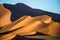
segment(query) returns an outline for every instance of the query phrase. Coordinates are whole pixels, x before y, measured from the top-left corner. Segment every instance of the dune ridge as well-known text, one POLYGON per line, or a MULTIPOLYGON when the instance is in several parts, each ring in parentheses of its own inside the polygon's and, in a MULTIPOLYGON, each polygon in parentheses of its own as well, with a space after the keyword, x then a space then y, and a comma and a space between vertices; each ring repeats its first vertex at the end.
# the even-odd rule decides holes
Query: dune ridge
POLYGON ((2 5, 4 4, 0 4, 0 27, 4 26, 2 25, 7 25, 11 23, 11 19, 10 21, 11 15, 11 11, 7 9, 2 5))
POLYGON ((4 34, 0 35, 0 39, 3 40, 11 40, 13 38, 17 35, 23 36, 28 35, 33 35, 37 33, 35 32, 39 32, 50 35, 51 36, 60 36, 60 30, 59 32, 60 28, 60 23, 59 22, 55 22, 51 19, 53 18, 47 15, 34 16, 34 17, 27 15, 22 16, 22 17, 17 20, 16 20, 13 22, 12 23, 10 19, 11 15, 11 11, 3 7, 5 6, 1 5, 0 6, 1 11, 0 9, 0 16, 1 14, 0 19, 0 26, 1 30, 0 28, 0 33, 2 33, 14 30, 16 31, 14 31, 7 34, 4 34), (16 28, 17 30, 15 30, 16 28), (1 27, 2 27, 2 28, 1 29, 1 27), (22 28, 20 28, 20 27, 21 27, 22 28), (19 29, 18 29, 18 28, 19 28, 19 29))

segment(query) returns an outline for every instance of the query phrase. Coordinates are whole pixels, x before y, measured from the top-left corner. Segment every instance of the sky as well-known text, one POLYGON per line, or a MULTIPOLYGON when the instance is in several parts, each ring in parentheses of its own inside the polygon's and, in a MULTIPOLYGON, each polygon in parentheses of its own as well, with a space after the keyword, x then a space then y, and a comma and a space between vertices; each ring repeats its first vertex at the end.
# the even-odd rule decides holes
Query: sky
POLYGON ((10 4, 23 3, 33 8, 40 9, 47 11, 56 13, 60 14, 60 0, 0 0, 0 4, 6 3, 10 4))

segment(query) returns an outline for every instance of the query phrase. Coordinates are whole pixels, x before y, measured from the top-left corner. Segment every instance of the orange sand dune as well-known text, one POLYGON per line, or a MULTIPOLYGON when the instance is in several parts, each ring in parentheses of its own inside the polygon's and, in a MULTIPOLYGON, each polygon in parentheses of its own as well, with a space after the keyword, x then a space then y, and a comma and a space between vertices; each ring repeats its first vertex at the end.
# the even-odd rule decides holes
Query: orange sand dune
POLYGON ((60 23, 56 22, 53 22, 53 24, 52 22, 50 26, 49 24, 49 30, 48 34, 54 36, 60 36, 60 23))
POLYGON ((60 36, 60 23, 56 22, 54 22, 48 25, 46 26, 48 27, 39 28, 38 31, 39 32, 46 34, 53 36, 60 36))
POLYGON ((3 4, 0 4, 0 27, 2 27, 2 26, 10 24, 11 22, 10 18, 11 14, 10 10, 7 9, 3 7, 3 4))
POLYGON ((52 18, 50 16, 46 15, 43 15, 39 16, 33 17, 34 20, 38 20, 41 21, 45 23, 51 23, 52 22, 52 18))
POLYGON ((7 34, 1 35, 0 38, 2 40, 9 40, 13 38, 17 35, 23 36, 26 35, 31 35, 37 33, 35 32, 39 32, 50 35, 51 36, 60 36, 60 23, 56 22, 53 22, 52 18, 50 16, 46 15, 37 16, 33 17, 26 15, 13 22, 12 23, 10 19, 11 15, 11 11, 7 9, 2 5, 4 4, 0 4, 0 10, 1 8, 0 13, 0 26, 1 30, 0 28, 0 33, 6 32, 14 30, 16 31, 11 32, 7 34), (16 28, 17 30, 15 30, 16 28), (2 28, 1 29, 1 27, 2 27, 2 28), (20 27, 21 27, 22 28, 20 28, 20 27), (18 29, 18 28, 19 28, 19 29, 18 29))
POLYGON ((31 16, 23 16, 22 18, 15 21, 8 25, 4 27, 0 30, 0 33, 13 30, 24 26, 30 23, 31 21, 32 23, 31 19, 32 20, 31 16), (8 26, 9 26, 9 27, 8 28, 8 26))
POLYGON ((36 22, 32 22, 32 23, 28 25, 23 28, 17 30, 8 34, 4 35, 3 34, 0 38, 3 39, 8 38, 6 37, 11 38, 10 36, 11 36, 14 37, 15 36, 16 35, 20 33, 20 35, 23 33, 25 33, 25 34, 22 35, 27 35, 26 32, 27 33, 31 34, 28 32, 34 32, 35 35, 35 32, 34 31, 39 27, 35 27, 38 26, 42 23, 39 21, 34 21, 36 22), (29 27, 30 29, 28 29, 29 27), (35 26, 34 27, 34 25, 35 25, 35 26), (31 28, 31 27, 32 27, 33 28, 31 28), (27 29, 27 30, 26 31, 26 29, 27 29), (11 35, 14 35, 13 36, 11 35))

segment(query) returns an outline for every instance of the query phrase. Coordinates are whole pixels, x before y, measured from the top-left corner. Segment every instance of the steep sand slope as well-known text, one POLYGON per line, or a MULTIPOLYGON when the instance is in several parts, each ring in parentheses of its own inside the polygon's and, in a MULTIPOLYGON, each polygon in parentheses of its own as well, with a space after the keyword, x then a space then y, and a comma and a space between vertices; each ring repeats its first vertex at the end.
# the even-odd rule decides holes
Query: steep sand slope
POLYGON ((49 23, 53 22, 52 21, 52 18, 50 16, 46 15, 40 15, 42 16, 37 16, 33 17, 34 20, 38 20, 48 24, 49 23))
POLYGON ((8 25, 4 27, 0 30, 0 33, 13 30, 24 26, 27 25, 32 22, 32 17, 30 16, 23 16, 23 17, 15 21, 8 25))
POLYGON ((11 14, 10 10, 9 10, 5 8, 4 8, 3 4, 0 4, 0 27, 10 24, 12 22, 10 20, 11 14))
POLYGON ((46 34, 48 34, 49 28, 48 27, 53 21, 51 17, 47 15, 43 15, 39 16, 36 16, 32 18, 36 21, 37 21, 37 20, 42 22, 42 25, 40 25, 38 30, 36 31, 46 34))
POLYGON ((49 25, 49 30, 48 34, 52 36, 60 36, 60 23, 56 22, 54 22, 49 25))
POLYGON ((0 34, 1 32, 6 32, 7 30, 10 31, 10 30, 13 30, 26 25, 34 21, 37 21, 37 20, 44 22, 45 23, 44 21, 47 21, 47 23, 50 23, 51 22, 51 18, 48 16, 46 15, 35 17, 33 18, 29 16, 24 16, 23 17, 6 26, 0 30, 0 34), (7 26, 9 26, 8 28, 7 26), (47 18, 49 18, 47 19, 47 18), (48 20, 48 21, 47 20, 48 20))
POLYGON ((2 40, 3 39, 7 39, 5 40, 13 38, 14 36, 20 33, 21 36, 21 34, 24 35, 28 35, 25 33, 27 33, 31 34, 28 32, 34 32, 34 34, 35 34, 34 30, 35 32, 38 27, 35 27, 38 26, 42 23, 39 21, 34 21, 36 22, 32 22, 32 23, 28 25, 23 28, 19 29, 15 31, 5 35, 1 35, 0 38, 2 40), (34 25, 35 25, 36 26, 34 26, 34 25), (32 28, 31 29, 31 27, 32 27, 32 28), (29 28, 29 29, 28 30, 28 28, 29 28), (26 34, 23 34, 24 33, 26 34))
POLYGON ((26 15, 13 22, 11 22, 10 17, 11 17, 11 13, 10 10, 7 9, 3 7, 4 6, 0 4, 0 10, 1 8, 0 13, 0 26, 1 30, 0 28, 0 33, 9 32, 7 31, 12 31, 9 33, 4 35, 0 35, 0 39, 3 40, 9 40, 13 38, 17 35, 18 35, 22 36, 36 34, 34 33, 39 32, 50 35, 51 36, 60 36, 60 23, 56 22, 53 22, 52 18, 50 16, 46 15, 37 16, 33 17, 26 15), (11 30, 15 30, 16 31, 13 31, 11 30), (16 30, 14 29, 18 29, 16 30), (2 28, 1 29, 1 27, 2 27, 2 28))
POLYGON ((34 21, 37 21, 37 20, 42 21, 41 23, 41 25, 39 25, 40 26, 39 29, 40 31, 43 32, 43 33, 47 31, 48 32, 47 30, 48 30, 48 27, 50 22, 51 23, 52 21, 51 18, 49 16, 46 18, 47 15, 43 15, 44 16, 34 17, 33 19, 32 17, 29 16, 24 16, 21 18, 15 21, 15 22, 13 22, 7 26, 3 27, 0 31, 0 33, 5 32, 8 30, 10 31, 10 30, 13 30, 26 25, 34 21), (48 24, 45 23, 44 21, 49 20, 49 23, 47 22, 48 24), (44 20, 43 21, 40 19, 43 18, 44 20), (50 20, 48 19, 47 18, 50 18, 50 20), (36 20, 35 20, 36 19, 36 20), (29 20, 30 20, 30 21, 29 20), (50 21, 51 20, 51 21, 50 21), (10 26, 9 25, 10 25, 10 26), (9 26, 9 27, 8 26, 9 26))

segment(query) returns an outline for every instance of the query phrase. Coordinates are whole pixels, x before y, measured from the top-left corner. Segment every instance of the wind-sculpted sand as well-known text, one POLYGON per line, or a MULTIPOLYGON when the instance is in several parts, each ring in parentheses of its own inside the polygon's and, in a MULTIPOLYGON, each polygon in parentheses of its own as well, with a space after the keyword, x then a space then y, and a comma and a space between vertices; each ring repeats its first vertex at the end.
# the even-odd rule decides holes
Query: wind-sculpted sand
POLYGON ((10 10, 7 9, 3 7, 3 4, 0 4, 0 27, 3 27, 3 25, 7 25, 11 23, 10 16, 11 18, 11 14, 10 10))
POLYGON ((52 22, 52 18, 50 16, 46 15, 41 15, 43 16, 39 16, 33 17, 34 20, 38 20, 43 22, 47 24, 51 23, 52 22))
POLYGON ((39 33, 47 34, 51 36, 60 36, 60 23, 58 22, 54 22, 50 16, 46 15, 44 15, 32 17, 28 15, 24 15, 24 16, 15 21, 11 22, 11 18, 10 20, 11 16, 11 11, 7 9, 1 4, 0 5, 0 10, 1 8, 0 13, 0 29, 1 27, 0 32, 0 40, 9 40, 13 39, 16 35, 24 36, 29 35, 33 35, 37 33, 35 32, 41 32, 39 33), (8 32, 10 33, 2 34, 6 32, 8 32))
POLYGON ((13 30, 24 26, 27 25, 32 22, 31 20, 33 19, 29 16, 25 16, 23 17, 22 18, 15 21, 4 27, 0 30, 0 33, 13 30), (29 21, 28 22, 28 20, 29 20, 29 21), (9 27, 8 28, 8 26, 9 26, 9 27), (12 26, 13 26, 13 27, 12 28, 12 26))

